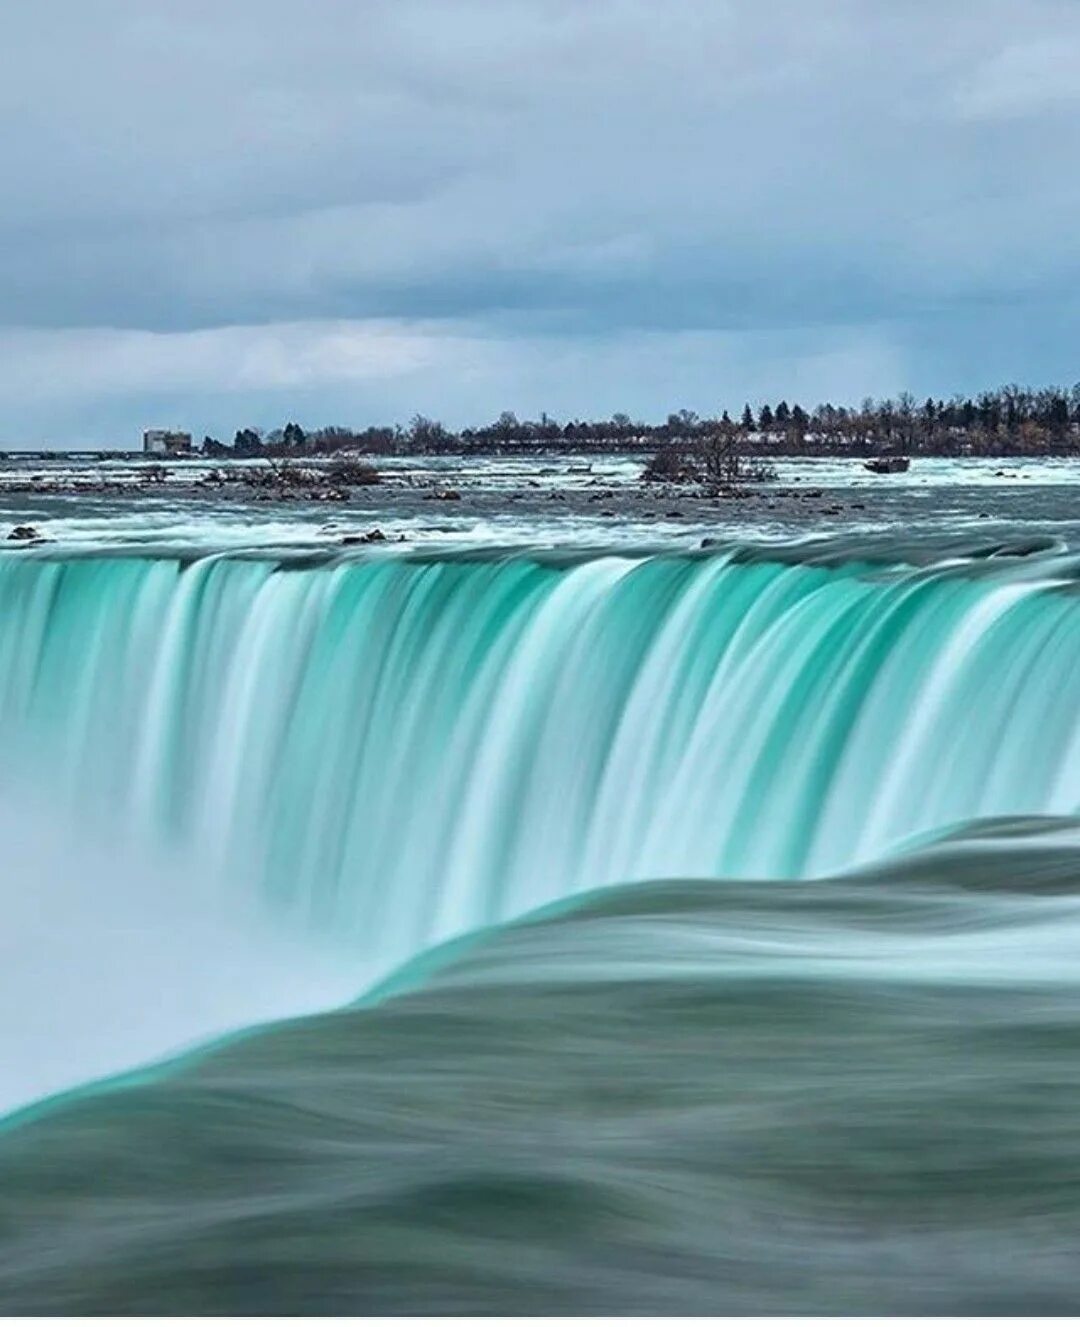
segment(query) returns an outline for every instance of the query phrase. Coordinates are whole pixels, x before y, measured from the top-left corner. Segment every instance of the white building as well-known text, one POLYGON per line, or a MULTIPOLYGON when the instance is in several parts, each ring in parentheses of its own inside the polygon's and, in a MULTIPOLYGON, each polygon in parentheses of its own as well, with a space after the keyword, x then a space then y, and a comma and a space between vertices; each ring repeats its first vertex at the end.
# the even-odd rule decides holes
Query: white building
POLYGON ((159 455, 177 455, 190 454, 192 450, 192 435, 186 432, 163 429, 146 429, 143 434, 143 449, 145 453, 159 455))

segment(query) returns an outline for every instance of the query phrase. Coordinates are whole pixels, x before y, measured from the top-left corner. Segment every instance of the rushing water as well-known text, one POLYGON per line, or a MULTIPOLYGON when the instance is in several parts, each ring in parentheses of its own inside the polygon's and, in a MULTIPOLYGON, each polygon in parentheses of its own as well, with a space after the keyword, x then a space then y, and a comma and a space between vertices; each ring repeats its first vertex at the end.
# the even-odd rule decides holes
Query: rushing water
POLYGON ((355 929, 397 955, 596 884, 673 875, 814 876, 880 857, 912 836, 988 815, 1074 811, 1080 801, 1080 685, 1075 666, 1080 623, 1069 560, 1037 558, 911 566, 811 565, 723 553, 705 557, 602 557, 560 561, 526 556, 363 560, 300 566, 245 559, 29 558, 0 561, 0 738, 21 773, 42 771, 54 791, 100 816, 118 815, 137 833, 192 849, 288 909, 355 929))
MULTIPOLYGON (((1073 1078, 1052 1073, 1044 1158, 1021 1139, 1023 1105, 1052 1053, 1075 1058, 1076 835, 1064 819, 1080 811, 1080 610, 1076 559, 1048 542, 906 552, 894 539, 891 553, 851 543, 799 554, 734 547, 693 554, 477 552, 426 556, 58 555, 47 548, 0 557, 0 790, 11 869, 4 1006, 48 1013, 3 1019, 0 1104, 10 1108, 244 1025, 339 1005, 406 963, 373 1008, 301 1023, 174 1071, 11 1122, 0 1147, 0 1187, 30 1223, 0 1250, 0 1306, 172 1309, 435 1306, 441 1289, 457 1307, 708 1307, 723 1266, 740 1268, 717 1306, 865 1307, 890 1288, 894 1305, 984 1306, 1008 1301, 996 1272, 982 1297, 955 1290, 981 1263, 1035 1246, 1009 1231, 1027 1215, 1041 1238, 1072 1236, 1078 1195, 1059 1174, 1051 1213, 1036 1192, 1044 1162, 1073 1174, 1080 1152, 1067 1112, 1073 1078), (936 1244, 916 1212, 975 1171, 914 1155, 959 1133, 979 1076, 997 1111, 992 1128, 1009 1197, 997 1227, 945 1202, 936 1244), (510 1163, 536 1118, 542 1071, 564 1086, 549 1108, 569 1152, 510 1163), (317 1141, 288 1117, 331 1118, 346 1199, 315 1181, 317 1141), (480 945, 449 987, 431 947, 490 929, 495 981, 480 945), (214 1211, 242 1195, 265 1239, 246 1261, 214 1211), (988 1043, 958 1068, 940 1040, 951 1017, 981 1029, 988 1043), (490 1241, 504 1218, 513 1229, 520 1279, 491 1271, 490 1241), (200 1292, 179 1288, 219 1235, 226 1257, 200 1292), (436 1147, 423 1182, 399 1157, 421 1146, 400 1112, 436 1147), (538 908, 582 902, 555 922, 498 930, 538 908), (927 1275, 923 1297, 900 1293, 904 1258, 927 1275), (791 1062, 783 1082, 757 1063, 755 1045, 791 1062), (978 822, 1028 816, 1021 828, 980 838, 978 822), (47 1173, 71 1203, 27 1199, 47 1173), (423 1052, 393 1029, 421 1010, 423 1052), (970 847, 927 856, 927 844, 949 831, 970 847), (738 1213, 773 1249, 750 1256, 738 1213), (433 1028, 459 1062, 457 1078, 434 1054, 433 1028), (580 1234, 579 1261, 553 1232, 563 1223, 580 1234), (833 1172, 807 1162, 815 1129, 833 1172), (830 1063, 845 1089, 814 1097, 830 1063), (428 1275, 430 1293, 405 1293, 400 1279, 428 1275), (381 1087, 370 1078, 374 1047, 386 1058, 381 1087), (861 1110, 870 1133, 842 1141, 861 1110), (790 1286, 768 1288, 770 1256, 790 1286), (859 1217, 859 1183, 879 1190, 859 1217), (803 1239, 798 1269, 781 1250, 803 1239), (847 1249, 865 1218, 866 1248, 847 1249), (507 1047, 528 1045, 531 1071, 507 1047)), ((1047 1302, 1072 1303, 1073 1279, 1045 1244, 1047 1302)))

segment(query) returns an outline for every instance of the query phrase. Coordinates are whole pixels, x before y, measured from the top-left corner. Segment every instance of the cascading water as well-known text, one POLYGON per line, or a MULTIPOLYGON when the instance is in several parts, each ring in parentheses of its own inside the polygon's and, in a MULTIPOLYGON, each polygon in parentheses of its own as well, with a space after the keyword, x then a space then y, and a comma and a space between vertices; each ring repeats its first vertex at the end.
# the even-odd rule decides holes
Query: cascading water
POLYGON ((25 1312, 660 1311, 996 1312, 1018 1304, 1074 1309, 1080 1208, 1076 1193, 1080 821, 1065 819, 1080 805, 1080 614, 1074 561, 1050 550, 936 561, 852 559, 836 544, 823 552, 567 556, 532 554, 333 558, 0 556, 0 832, 7 874, 0 977, 0 1112, 0 1165, 0 1310, 25 1312), (575 894, 572 905, 474 934, 575 894), (206 1053, 146 1067, 194 1043, 206 1053), (139 1069, 97 1091, 94 1078, 139 1069))
POLYGON ((1080 800, 1079 610, 1063 573, 1034 559, 998 573, 966 564, 927 569, 802 565, 726 553, 702 558, 606 556, 564 563, 525 556, 350 561, 292 566, 243 558, 7 558, 0 562, 0 737, 11 771, 45 780, 55 797, 178 851, 294 914, 350 932, 387 964, 445 938, 595 885, 669 876, 809 876, 872 860, 911 836, 990 814, 1073 811, 1080 800))

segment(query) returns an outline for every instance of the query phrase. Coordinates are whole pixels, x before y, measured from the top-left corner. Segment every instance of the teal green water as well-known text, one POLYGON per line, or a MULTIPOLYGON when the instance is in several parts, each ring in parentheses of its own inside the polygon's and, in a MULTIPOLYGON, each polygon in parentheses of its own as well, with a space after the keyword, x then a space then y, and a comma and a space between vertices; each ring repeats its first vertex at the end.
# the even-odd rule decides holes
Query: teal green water
POLYGON ((837 545, 826 551, 333 558, 0 555, 0 811, 7 880, 0 985, 0 1109, 38 1103, 0 1128, 0 1310, 43 1312, 588 1311, 1061 1312, 1080 1304, 1075 1252, 1080 1234, 1080 999, 1076 960, 1080 921, 1080 603, 1073 560, 1049 544, 930 557, 837 545), (201 1053, 147 1069, 196 1043, 201 1053), (103 1092, 91 1080, 128 1069, 103 1092))
POLYGON ((1080 801, 1079 608, 1066 573, 1051 559, 1021 559, 1003 568, 815 566, 721 554, 706 558, 609 556, 564 563, 520 557, 427 560, 392 559, 295 566, 223 556, 198 559, 0 559, 0 741, 24 779, 40 778, 52 796, 133 834, 171 845, 299 920, 352 931, 394 958, 588 887, 665 876, 810 877, 875 859, 914 836, 986 815, 1073 812, 1080 801))
POLYGON ((831 880, 644 884, 598 891, 570 905, 444 948, 371 1003, 259 1030, 161 1071, 62 1101, 0 1131, 0 1311, 7 1313, 280 1314, 389 1313, 1074 1314, 1080 1304, 1080 981, 1080 860, 1076 822, 998 825, 878 869, 831 880))

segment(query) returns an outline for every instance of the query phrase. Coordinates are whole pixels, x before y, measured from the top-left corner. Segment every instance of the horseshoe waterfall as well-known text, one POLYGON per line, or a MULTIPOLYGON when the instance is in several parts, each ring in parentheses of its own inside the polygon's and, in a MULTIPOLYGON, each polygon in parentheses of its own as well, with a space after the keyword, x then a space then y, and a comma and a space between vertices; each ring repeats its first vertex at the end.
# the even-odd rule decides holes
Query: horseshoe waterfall
POLYGON ((1075 668, 1080 612, 1063 575, 1024 566, 1008 575, 974 575, 970 567, 922 570, 788 564, 726 556, 606 557, 562 565, 528 557, 390 560, 299 566, 218 556, 199 560, 112 558, 7 560, 0 568, 0 731, 10 778, 40 780, 53 797, 187 852, 306 925, 343 927, 397 960, 429 944, 595 886, 674 876, 810 877, 884 856, 912 837, 987 815, 1072 812, 1080 802, 1080 679, 1075 668))
POLYGON ((693 1309, 706 1305, 732 1257, 744 1268, 722 1303, 740 1308, 844 1304, 967 1309, 1008 1302, 1005 1265, 991 1256, 1001 1221, 1016 1221, 1045 1148, 1049 1196, 1019 1240, 1048 1304, 1070 1303, 1074 1275, 1060 1243, 1080 1060, 1075 1032, 1076 814, 1080 799, 1080 603, 1074 557, 1050 542, 922 558, 734 545, 693 552, 173 553, 25 551, 0 558, 0 824, 7 844, 0 1215, 18 1236, 0 1263, 0 1303, 55 1310, 112 1306, 273 1311, 443 1305, 693 1309), (519 1261, 502 1290, 485 1247, 497 1227, 519 1261), (262 1214, 256 1231, 214 1204, 218 1182, 262 1214), (199 1281, 207 1259, 259 1267, 252 1281, 199 1281), (108 1185, 132 1186, 156 1218, 108 1207, 108 1185), (630 1212, 652 1210, 646 1253, 628 1261, 630 1212), (959 1178, 986 1164, 996 1176, 969 1210, 959 1178), (385 1269, 403 1257, 426 1269, 408 1292, 385 1269), (881 1232, 877 1253, 860 1241, 865 1219, 881 1232), (71 1202, 48 1207, 49 1174, 71 1202), (986 1152, 962 1118, 982 1117, 986 1152))

